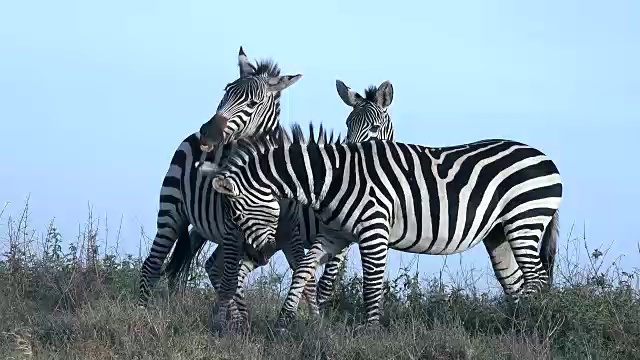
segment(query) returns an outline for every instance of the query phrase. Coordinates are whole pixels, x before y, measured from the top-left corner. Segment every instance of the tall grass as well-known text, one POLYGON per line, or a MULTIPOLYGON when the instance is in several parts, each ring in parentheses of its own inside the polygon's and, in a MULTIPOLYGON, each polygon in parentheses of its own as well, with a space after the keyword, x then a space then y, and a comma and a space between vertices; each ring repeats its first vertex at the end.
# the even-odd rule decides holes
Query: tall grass
POLYGON ((353 333, 353 325, 362 318, 361 277, 357 271, 342 271, 329 309, 320 320, 306 316, 301 305, 300 315, 287 334, 274 336, 271 327, 288 286, 284 274, 276 271, 260 276, 248 285, 247 298, 250 303, 252 324, 249 334, 230 333, 220 339, 209 332, 211 311, 215 296, 213 290, 203 286, 202 259, 196 264, 188 287, 183 294, 170 294, 162 281, 149 308, 141 311, 135 305, 141 259, 137 256, 117 254, 117 244, 108 244, 98 221, 91 213, 76 239, 63 241, 53 221, 41 237, 30 226, 27 206, 17 215, 0 214, 6 230, 0 246, 0 289, 0 358, 79 359, 511 359, 640 359, 640 299, 638 287, 640 273, 637 269, 624 271, 607 259, 606 251, 590 249, 583 237, 563 241, 565 247, 556 265, 556 287, 546 294, 523 302, 515 310, 506 303, 501 295, 481 291, 470 284, 463 286, 465 273, 461 273, 459 281, 448 283, 440 279, 420 279, 417 273, 407 269, 386 282, 384 328, 376 332, 353 333), (588 250, 588 261, 578 261, 575 252, 588 250))

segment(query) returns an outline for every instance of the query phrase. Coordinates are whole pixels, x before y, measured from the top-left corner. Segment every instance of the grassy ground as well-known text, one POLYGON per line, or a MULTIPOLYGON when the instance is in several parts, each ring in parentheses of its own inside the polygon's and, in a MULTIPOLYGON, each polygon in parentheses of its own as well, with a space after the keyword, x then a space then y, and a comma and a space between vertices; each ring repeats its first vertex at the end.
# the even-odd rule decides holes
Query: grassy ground
POLYGON ((0 260, 0 358, 77 359, 544 359, 640 359, 640 300, 638 288, 638 272, 622 272, 615 267, 603 268, 603 253, 598 250, 591 252, 588 263, 580 264, 562 256, 556 268, 559 286, 543 297, 529 301, 514 311, 500 297, 481 293, 472 288, 456 289, 437 280, 420 281, 415 273, 406 272, 388 282, 388 290, 385 300, 385 328, 377 332, 353 335, 353 325, 361 316, 361 283, 358 274, 343 274, 331 310, 320 321, 307 318, 302 304, 299 318, 288 334, 274 336, 270 329, 281 302, 283 284, 278 273, 251 282, 247 295, 252 311, 251 333, 244 335, 230 333, 220 339, 209 332, 210 310, 215 294, 210 289, 191 287, 182 295, 170 295, 162 283, 149 310, 138 310, 135 305, 140 260, 130 256, 98 255, 97 230, 89 225, 77 242, 67 250, 53 224, 44 236, 36 239, 26 227, 26 212, 5 222, 7 229, 0 248, 4 253, 0 260))

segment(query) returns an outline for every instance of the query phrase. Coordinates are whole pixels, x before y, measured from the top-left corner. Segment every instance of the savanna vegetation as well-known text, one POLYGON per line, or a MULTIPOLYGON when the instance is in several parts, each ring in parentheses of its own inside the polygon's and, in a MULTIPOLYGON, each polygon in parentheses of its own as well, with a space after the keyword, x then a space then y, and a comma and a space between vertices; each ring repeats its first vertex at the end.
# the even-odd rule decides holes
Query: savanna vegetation
MULTIPOLYGON (((480 291, 460 273, 457 281, 421 278, 414 270, 406 269, 386 283, 384 327, 379 331, 353 334, 353 329, 362 316, 361 274, 354 270, 343 271, 330 308, 320 320, 306 316, 306 307, 301 303, 299 316, 287 334, 274 334, 271 329, 290 280, 283 271, 265 271, 248 284, 247 298, 250 304, 252 322, 248 333, 228 333, 221 338, 210 332, 211 311, 216 292, 206 286, 202 269, 203 253, 184 293, 169 293, 165 283, 161 283, 149 308, 143 311, 135 306, 141 258, 118 253, 118 236, 101 229, 91 214, 77 238, 64 240, 52 221, 41 236, 29 224, 27 206, 23 212, 12 215, 2 212, 0 228, 3 234, 0 250, 0 359, 386 359, 640 359, 640 312, 639 269, 622 271, 614 259, 608 259, 606 250, 596 248, 583 237, 561 238, 560 252, 556 261, 555 286, 548 293, 523 302, 515 309, 498 293, 480 291), (575 254, 587 251, 587 261, 578 261, 575 254)), ((627 255, 640 265, 640 248, 638 253, 627 255)))

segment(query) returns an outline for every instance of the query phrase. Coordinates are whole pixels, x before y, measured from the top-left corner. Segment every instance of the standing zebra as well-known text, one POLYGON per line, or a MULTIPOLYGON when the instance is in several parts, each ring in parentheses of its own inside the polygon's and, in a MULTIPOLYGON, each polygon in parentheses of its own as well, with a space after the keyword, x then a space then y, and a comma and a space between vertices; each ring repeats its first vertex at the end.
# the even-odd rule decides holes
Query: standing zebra
MULTIPOLYGON (((536 292, 549 282, 548 271, 553 264, 554 253, 544 251, 538 254, 538 243, 542 242, 543 249, 554 249, 557 238, 557 212, 562 196, 562 185, 558 169, 551 159, 537 149, 512 140, 491 139, 460 145, 437 148, 379 140, 322 145, 312 142, 289 145, 278 138, 264 136, 244 139, 235 143, 236 148, 220 167, 214 167, 213 188, 228 197, 231 211, 247 242, 258 251, 274 241, 280 198, 294 199, 313 208, 327 225, 294 273, 291 287, 277 322, 284 325, 295 315, 303 285, 314 274, 318 262, 341 251, 353 241, 359 244, 363 273, 363 294, 367 325, 379 323, 383 280, 389 247, 404 252, 442 255, 462 252, 483 241, 487 247, 505 255, 507 246, 514 256, 509 260, 502 258, 505 267, 523 272, 523 285, 512 295, 536 292), (286 159, 285 165, 273 159, 286 159), (330 238, 322 236, 334 232, 330 238)), ((203 166, 201 172, 210 171, 212 167, 203 166)))
MULTIPOLYGON (((393 99, 393 87, 389 81, 385 81, 378 86, 370 86, 365 90, 364 97, 349 88, 341 80, 336 80, 336 88, 341 99, 353 109, 346 119, 347 131, 347 141, 361 141, 372 137, 393 140, 394 133, 392 123, 387 110, 393 99)), ((286 200, 281 205, 281 213, 278 225, 277 243, 264 258, 269 259, 275 252, 282 250, 286 253, 296 254, 296 258, 304 256, 304 248, 309 249, 316 238, 320 222, 309 206, 300 206, 296 201, 286 200)), ((306 285, 305 293, 310 310, 313 314, 317 314, 317 308, 326 304, 331 295, 340 265, 345 258, 348 251, 348 247, 329 260, 318 283, 317 306, 315 300, 315 277, 310 278, 306 285)), ((183 246, 179 240, 167 267, 167 271, 171 278, 184 277, 189 271, 190 264, 205 244, 206 239, 192 236, 191 247, 183 246)), ((219 285, 223 263, 214 259, 221 259, 222 248, 218 245, 205 266, 212 284, 219 285)), ((239 271, 238 281, 241 285, 249 273, 260 265, 255 261, 246 258, 239 271)), ((297 127, 293 137, 299 140, 304 137, 297 127)), ((319 140, 322 144, 326 139, 321 129, 319 140)), ((246 311, 242 303, 241 310, 246 311)))
MULTIPOLYGON (((347 130, 346 142, 359 142, 374 138, 395 141, 393 125, 388 110, 393 98, 393 85, 388 81, 382 82, 378 87, 372 86, 366 89, 364 97, 352 90, 341 81, 336 79, 336 89, 343 102, 352 109, 346 120, 347 130)), ((331 296, 341 263, 345 260, 349 249, 347 245, 342 251, 330 258, 326 264, 322 275, 318 282, 317 299, 319 306, 324 308, 331 296)), ((301 223, 301 232, 306 235, 306 239, 315 239, 316 237, 312 230, 316 232, 320 229, 320 221, 311 208, 306 206, 299 207, 309 219, 301 223), (310 229, 308 225, 313 224, 314 228, 310 229)), ((307 250, 311 248, 312 242, 306 244, 307 250)))
MULTIPOLYGON (((280 103, 281 91, 294 84, 302 75, 280 75, 280 70, 277 64, 269 60, 262 61, 251 64, 241 46, 238 55, 239 78, 226 85, 224 94, 217 108, 215 115, 200 128, 200 136, 194 133, 183 140, 174 154, 161 188, 157 221, 157 232, 149 253, 142 266, 139 287, 138 305, 145 308, 148 302, 151 290, 158 281, 163 263, 174 243, 181 238, 186 239, 177 243, 190 243, 190 236, 196 240, 206 238, 221 244, 227 238, 235 239, 241 235, 233 223, 223 197, 215 195, 208 181, 200 175, 194 166, 195 162, 206 159, 215 163, 224 157, 223 151, 211 151, 218 145, 246 136, 271 132, 279 129, 280 103), (190 224, 194 227, 190 233, 187 229, 190 224)), ((259 256, 259 254, 249 251, 249 255, 259 256)))

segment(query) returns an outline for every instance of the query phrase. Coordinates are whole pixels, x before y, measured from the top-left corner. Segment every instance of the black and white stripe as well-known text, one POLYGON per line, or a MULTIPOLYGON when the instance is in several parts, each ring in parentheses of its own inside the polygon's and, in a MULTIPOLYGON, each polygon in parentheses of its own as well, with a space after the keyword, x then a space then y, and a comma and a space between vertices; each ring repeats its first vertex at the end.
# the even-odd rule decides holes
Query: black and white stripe
MULTIPOLYGON (((366 89, 364 97, 348 88, 338 79, 336 85, 339 96, 353 108, 346 120, 349 136, 355 139, 367 139, 371 137, 383 137, 393 140, 393 128, 387 109, 392 100, 393 90, 391 83, 385 80, 379 87, 371 86, 366 89)), ((312 209, 290 200, 285 200, 280 203, 281 208, 277 236, 277 243, 265 257, 270 258, 276 251, 283 250, 288 261, 293 270, 298 262, 294 259, 301 260, 304 256, 304 251, 312 246, 320 229, 319 221, 312 209)), ((184 277, 188 273, 190 265, 206 241, 203 237, 192 236, 192 248, 182 247, 180 241, 176 246, 175 254, 171 259, 167 268, 171 277, 184 277)), ((339 268, 346 256, 348 247, 341 252, 332 257, 326 265, 318 284, 317 304, 323 306, 330 298, 338 273, 339 268)), ((223 267, 221 259, 222 248, 219 246, 206 261, 205 268, 214 287, 218 288, 222 275, 223 267)), ((306 283, 304 293, 312 313, 318 313, 315 297, 315 276, 306 283)), ((246 257, 241 263, 238 280, 241 285, 249 273, 258 267, 257 263, 246 257)), ((299 126, 293 134, 296 141, 304 141, 304 135, 299 126)), ((316 142, 323 143, 327 140, 324 132, 320 130, 319 137, 316 142)), ((237 303, 243 288, 239 285, 235 299, 237 303)), ((238 305, 242 311, 246 311, 244 303, 238 305)))
MULTIPOLYGON (((383 81, 378 87, 370 86, 366 89, 364 97, 347 86, 340 80, 336 80, 336 89, 343 102, 352 108, 346 120, 347 131, 346 142, 358 142, 375 138, 385 140, 394 140, 394 130, 388 109, 393 99, 393 87, 390 81, 383 81)), ((345 260, 349 247, 345 247, 342 251, 331 258, 326 264, 323 272, 318 282, 317 297, 318 304, 321 308, 329 301, 341 265, 345 260)), ((306 239, 315 239, 320 227, 320 221, 313 211, 307 206, 298 206, 305 215, 300 225, 300 231, 306 239)), ((306 248, 310 249, 313 243, 307 243, 306 248)))
POLYGON ((219 104, 215 115, 201 127, 200 134, 192 134, 181 143, 174 154, 161 188, 157 224, 157 232, 149 253, 142 266, 140 282, 139 306, 146 306, 150 296, 150 291, 158 281, 163 263, 177 239, 175 252, 191 248, 191 242, 203 242, 208 239, 216 243, 222 243, 225 238, 235 239, 240 235, 232 222, 221 196, 215 196, 209 182, 205 180, 195 168, 195 162, 205 160, 216 162, 223 157, 222 147, 218 145, 218 151, 210 153, 217 145, 246 136, 270 132, 279 128, 280 103, 280 92, 296 82, 302 75, 280 75, 280 68, 273 62, 268 60, 259 62, 255 65, 251 64, 241 46, 238 56, 240 77, 227 85, 222 99, 219 104), (188 231, 189 224, 193 226, 192 232, 188 231))
POLYGON ((437 148, 379 140, 351 143, 320 145, 314 143, 287 145, 281 141, 263 137, 239 141, 237 149, 217 171, 212 181, 215 190, 226 195, 234 218, 249 244, 259 251, 273 243, 276 230, 274 217, 278 214, 278 199, 291 199, 312 207, 325 225, 303 262, 294 272, 292 285, 280 315, 280 321, 285 322, 294 316, 303 286, 312 277, 319 262, 340 252, 352 242, 358 243, 362 260, 364 301, 368 324, 377 323, 388 248, 414 253, 442 255, 462 252, 483 241, 497 267, 517 278, 522 277, 508 292, 512 295, 532 293, 549 283, 548 269, 552 269, 557 237, 557 212, 562 196, 562 185, 558 169, 551 159, 538 149, 515 141, 494 139, 447 147, 437 148))

